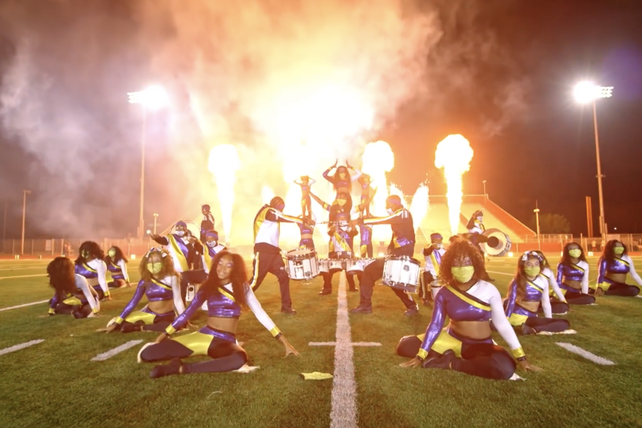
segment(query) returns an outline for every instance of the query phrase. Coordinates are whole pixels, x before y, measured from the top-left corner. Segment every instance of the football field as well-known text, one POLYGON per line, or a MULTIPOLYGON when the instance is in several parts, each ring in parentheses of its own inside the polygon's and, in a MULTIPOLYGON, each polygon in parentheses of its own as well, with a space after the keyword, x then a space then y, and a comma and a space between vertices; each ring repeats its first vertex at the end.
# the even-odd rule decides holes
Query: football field
MULTIPOLYGON (((238 338, 249 355, 249 365, 260 367, 250 373, 198 374, 149 379, 153 364, 137 363, 136 354, 144 343, 155 340, 157 333, 107 334, 95 331, 121 312, 135 288, 112 290, 113 300, 101 303, 101 317, 81 320, 68 316, 47 316, 47 301, 53 294, 44 273, 47 261, 0 261, 0 427, 330 427, 591 427, 617 427, 642 426, 642 298, 600 297, 594 306, 573 306, 566 317, 577 334, 519 337, 530 362, 543 370, 538 373, 517 371, 523 380, 491 381, 452 371, 399 368, 406 359, 395 354, 396 343, 403 335, 423 333, 431 318, 431 308, 421 306, 419 315, 405 318, 403 305, 386 286, 375 286, 372 315, 350 315, 346 311, 358 305, 359 293, 348 292, 335 274, 333 295, 318 296, 322 281, 320 277, 307 284, 291 280, 292 301, 298 316, 282 315, 276 278, 268 276, 256 293, 264 308, 302 356, 283 358, 283 348, 246 309, 240 320, 238 338), (313 372, 335 374, 332 380, 304 380, 301 374, 313 372), (580 354, 571 352, 557 343, 573 344, 580 354)), ((504 295, 518 259, 493 259, 486 265, 500 292, 504 295)), ((597 257, 588 259, 591 268, 590 283, 595 283, 597 257)), ((128 265, 134 285, 138 277, 136 260, 128 265)), ((202 327, 207 315, 202 313, 192 323, 202 327)), ((549 255, 554 266, 559 256, 549 255)), ((506 345, 497 333, 494 340, 506 345)), ((641 267, 642 258, 632 258, 641 267)))

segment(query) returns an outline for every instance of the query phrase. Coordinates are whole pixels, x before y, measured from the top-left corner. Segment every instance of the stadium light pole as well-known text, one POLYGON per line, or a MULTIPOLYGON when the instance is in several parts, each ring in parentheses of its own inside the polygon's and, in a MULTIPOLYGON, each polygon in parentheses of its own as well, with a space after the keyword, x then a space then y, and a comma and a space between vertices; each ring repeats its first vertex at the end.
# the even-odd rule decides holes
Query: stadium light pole
POLYGON ((537 234, 538 250, 541 251, 541 245, 540 230, 539 215, 540 209, 539 211, 537 200, 536 202, 536 208, 533 210, 536 216, 536 228, 537 234))
POLYGON ((598 130, 596 110, 596 100, 602 98, 610 98, 612 95, 613 87, 604 87, 596 85, 591 82, 584 81, 579 83, 575 86, 574 93, 576 101, 582 104, 592 103, 596 153, 597 167, 598 189, 600 215, 599 222, 602 240, 606 241, 606 234, 607 234, 604 208, 602 179, 600 155, 598 130))
POLYGON ((157 219, 159 215, 158 213, 153 213, 154 218, 153 229, 153 234, 155 235, 157 232, 157 219))
POLYGON ((486 184, 486 180, 484 180, 482 181, 483 185, 483 192, 486 199, 487 199, 486 184))
POLYGON ((162 107, 168 103, 168 97, 166 91, 160 86, 155 85, 146 88, 142 91, 128 93, 129 103, 134 104, 141 104, 143 113, 141 139, 141 165, 140 188, 140 205, 139 210, 138 239, 142 239, 144 232, 144 181, 145 159, 146 133, 146 118, 148 109, 156 110, 162 107))
POLYGON ((23 190, 23 209, 22 222, 21 243, 21 250, 20 254, 23 255, 24 253, 25 230, 26 216, 26 195, 32 193, 28 190, 23 190))

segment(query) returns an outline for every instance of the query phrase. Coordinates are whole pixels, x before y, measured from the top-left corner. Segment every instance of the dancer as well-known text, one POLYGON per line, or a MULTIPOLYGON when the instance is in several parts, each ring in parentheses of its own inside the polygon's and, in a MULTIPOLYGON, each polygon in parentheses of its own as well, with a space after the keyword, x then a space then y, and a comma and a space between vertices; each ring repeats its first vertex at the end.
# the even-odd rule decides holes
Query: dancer
POLYGON ((425 267, 419 291, 419 298, 424 306, 429 306, 441 288, 441 285, 438 280, 440 265, 441 261, 446 250, 443 247, 443 236, 437 232, 430 235, 431 245, 425 247, 423 251, 425 259, 425 267))
POLYGON ((128 273, 127 266, 128 261, 124 255, 122 250, 117 246, 112 246, 108 251, 105 260, 106 266, 112 278, 112 281, 107 283, 108 287, 113 288, 119 288, 127 286, 127 287, 131 286, 128 273))
POLYGON ((609 240, 604 247, 603 253, 598 263, 598 275, 596 293, 602 293, 606 295, 627 296, 631 297, 636 296, 641 292, 639 286, 642 286, 642 280, 636 271, 632 260, 628 254, 627 248, 620 240, 609 240), (636 286, 626 284, 626 276, 628 272, 638 285, 636 286))
MULTIPOLYGON (((350 222, 350 216, 346 213, 340 213, 335 216, 328 229, 328 235, 330 236, 328 258, 331 259, 348 259, 352 258, 353 252, 353 240, 357 233, 355 228, 350 222)), ((318 295, 328 295, 332 293, 332 280, 335 273, 341 270, 332 270, 322 273, 324 281, 323 287, 318 295)), ((346 275, 350 291, 357 291, 354 279, 354 275, 346 275)))
POLYGON ((256 291, 263 281, 266 275, 270 273, 277 277, 281 294, 281 312, 293 315, 297 313, 292 307, 289 284, 289 278, 287 274, 279 246, 280 228, 280 223, 302 223, 301 219, 281 213, 286 205, 281 197, 275 196, 268 205, 261 207, 254 220, 254 252, 252 277, 250 281, 252 290, 256 291))
POLYGON ((47 273, 49 277, 49 284, 55 291, 54 297, 50 300, 49 315, 64 314, 72 314, 76 319, 83 318, 95 317, 100 310, 100 304, 98 300, 96 291, 90 287, 85 277, 75 273, 74 264, 68 257, 57 257, 47 265, 47 273))
POLYGON ((515 327, 521 327, 522 334, 529 335, 541 332, 560 332, 570 329, 570 323, 563 319, 552 319, 551 307, 548 289, 548 281, 540 272, 540 259, 537 253, 533 251, 527 251, 519 258, 517 266, 517 272, 509 287, 505 303, 506 315, 511 325, 515 327), (545 318, 539 318, 536 313, 541 302, 545 318))
POLYGON ((315 247, 313 239, 315 220, 314 218, 310 218, 310 216, 303 215, 298 217, 303 221, 297 224, 300 230, 300 236, 299 249, 306 249, 314 251, 315 247))
POLYGON ((439 278, 445 287, 436 295, 432 318, 424 336, 407 336, 401 339, 397 347, 397 353, 402 356, 415 357, 400 365, 404 367, 417 367, 450 369, 481 377, 493 379, 508 379, 512 377, 516 367, 516 363, 508 352, 494 343, 491 337, 491 319, 504 340, 508 343, 519 367, 525 370, 539 371, 539 368, 530 365, 516 335, 504 313, 499 292, 493 285, 480 279, 485 271, 484 262, 481 254, 469 241, 458 239, 449 246, 442 260, 439 278), (451 319, 449 325, 442 330, 446 316, 451 319))
POLYGON ((371 179, 370 175, 366 174, 362 174, 358 180, 361 185, 362 190, 360 203, 358 209, 361 216, 366 217, 371 216, 370 209, 370 205, 377 191, 377 188, 371 188, 371 179))
MULTIPOLYGON (((359 179, 362 174, 360 171, 353 168, 346 162, 347 167, 345 166, 341 166, 337 167, 338 159, 334 165, 323 172, 323 177, 328 181, 333 184, 333 186, 336 191, 337 199, 340 193, 349 195, 344 208, 349 212, 352 208, 352 200, 350 195, 351 191, 352 182, 359 179), (353 169, 355 171, 355 175, 353 176, 349 173, 349 169, 353 169), (331 177, 330 171, 336 168, 335 172, 331 177)), ((334 206, 338 201, 333 202, 334 206)))
POLYGON ((173 262, 168 252, 160 248, 151 248, 141 260, 139 270, 141 277, 136 290, 130 301, 118 317, 110 321, 107 326, 107 332, 119 330, 125 333, 136 331, 164 331, 171 323, 177 314, 184 312, 185 308, 180 294, 179 275, 174 271, 173 262), (144 294, 147 298, 149 303, 139 311, 134 311, 144 294))
POLYGON ((111 296, 107 284, 106 277, 107 267, 104 261, 104 252, 96 242, 92 241, 84 241, 79 248, 79 255, 75 261, 75 273, 79 274, 87 279, 89 285, 95 289, 98 295, 100 300, 106 299, 111 300, 111 296))
MULTIPOLYGON (((389 216, 380 218, 375 217, 360 220, 363 224, 374 225, 389 224, 392 230, 392 237, 388 249, 389 254, 396 256, 406 256, 412 258, 414 254, 415 234, 412 216, 409 210, 404 208, 398 195, 391 195, 386 200, 386 206, 389 216)), ((386 258, 378 258, 367 266, 364 270, 360 287, 360 304, 349 312, 356 314, 367 314, 372 313, 372 304, 371 300, 375 282, 382 277, 386 258)), ((400 289, 392 288, 392 291, 396 294, 406 307, 405 315, 410 316, 418 313, 418 306, 408 293, 400 289)))
POLYGON ((317 181, 307 176, 300 176, 301 182, 295 180, 294 183, 300 186, 302 194, 301 200, 302 216, 307 217, 312 217, 311 206, 311 200, 310 196, 311 186, 317 181))
POLYGON ((589 288, 588 282, 589 274, 589 266, 587 262, 582 248, 578 243, 570 242, 564 246, 561 260, 557 267, 557 282, 563 293, 568 304, 587 305, 595 302, 595 297, 588 294, 589 288))
MULTIPOLYGON (((534 251, 540 259, 540 275, 544 276, 548 282, 549 286, 549 292, 551 307, 552 314, 567 314, 569 307, 564 295, 558 285, 554 274, 546 257, 543 252, 536 250, 534 251), (554 294, 557 298, 553 297, 554 294)), ((541 304, 537 312, 542 312, 542 308, 541 304)))
POLYGON ((206 282, 201 286, 196 296, 186 311, 173 322, 157 339, 155 343, 145 345, 139 352, 140 361, 153 362, 172 359, 169 364, 156 366, 149 375, 153 378, 177 374, 232 371, 241 368, 248 360, 246 352, 238 343, 236 339, 237 326, 242 307, 247 305, 262 325, 278 340, 283 344, 286 356, 299 354, 265 312, 248 284, 244 260, 240 255, 222 251, 215 256, 211 271, 206 282), (204 302, 208 302, 208 316, 207 325, 196 332, 170 339, 171 335, 177 330, 182 329, 204 302), (212 361, 184 364, 180 359, 199 355, 212 357, 212 361))
POLYGON ((209 204, 202 205, 202 210, 203 218, 201 222, 200 229, 200 238, 201 242, 205 242, 205 234, 211 230, 215 230, 215 221, 214 217, 211 212, 211 208, 209 204))

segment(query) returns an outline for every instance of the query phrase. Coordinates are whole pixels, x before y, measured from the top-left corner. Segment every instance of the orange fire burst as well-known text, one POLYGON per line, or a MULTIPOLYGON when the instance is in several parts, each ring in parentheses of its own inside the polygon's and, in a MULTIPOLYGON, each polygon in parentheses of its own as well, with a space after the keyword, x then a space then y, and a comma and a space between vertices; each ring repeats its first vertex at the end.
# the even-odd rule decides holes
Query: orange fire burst
POLYGON ((227 144, 223 144, 213 148, 210 152, 208 163, 208 170, 213 173, 218 190, 219 200, 225 237, 229 239, 232 226, 232 214, 235 196, 234 187, 236 180, 236 172, 240 167, 240 160, 236 149, 233 145, 227 144))

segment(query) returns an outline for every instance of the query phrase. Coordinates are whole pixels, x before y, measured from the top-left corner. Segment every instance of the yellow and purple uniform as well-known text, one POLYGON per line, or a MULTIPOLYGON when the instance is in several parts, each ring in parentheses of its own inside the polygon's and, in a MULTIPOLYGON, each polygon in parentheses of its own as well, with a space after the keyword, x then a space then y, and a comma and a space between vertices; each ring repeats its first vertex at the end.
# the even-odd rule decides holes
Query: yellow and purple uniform
POLYGON ((80 275, 86 278, 89 285, 95 289, 98 294, 100 299, 111 296, 107 283, 106 278, 107 267, 104 261, 99 259, 94 259, 87 262, 77 262, 75 265, 75 273, 80 275))
POLYGON ((65 296, 56 293, 50 302, 49 315, 60 314, 73 314, 77 318, 85 318, 90 312, 97 313, 100 311, 100 304, 95 295, 96 291, 88 285, 86 278, 78 274, 75 274, 75 283, 77 288, 75 292, 65 296))
POLYGON ((632 260, 627 253, 620 256, 614 256, 612 260, 606 260, 603 256, 598 263, 598 272, 597 287, 601 288, 607 295, 634 296, 638 295, 640 291, 639 287, 617 282, 609 278, 607 274, 630 274, 631 276, 639 286, 642 286, 642 280, 636 271, 632 260))
POLYGON ((144 294, 149 302, 168 301, 173 301, 175 309, 180 313, 184 311, 184 307, 181 297, 177 276, 169 276, 159 280, 153 278, 149 281, 141 279, 138 284, 135 292, 131 299, 119 316, 113 321, 120 326, 124 321, 132 324, 141 323, 146 326, 163 322, 171 322, 175 317, 175 312, 171 311, 164 313, 155 313, 146 306, 142 309, 138 311, 134 311, 144 294))

